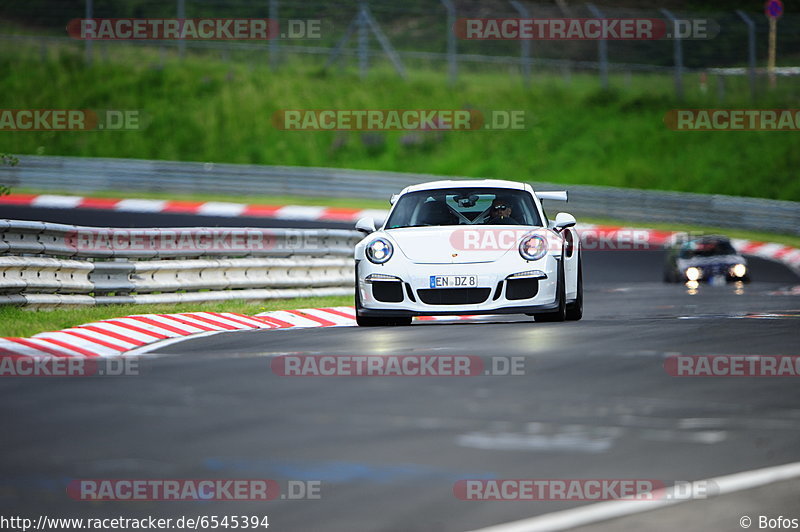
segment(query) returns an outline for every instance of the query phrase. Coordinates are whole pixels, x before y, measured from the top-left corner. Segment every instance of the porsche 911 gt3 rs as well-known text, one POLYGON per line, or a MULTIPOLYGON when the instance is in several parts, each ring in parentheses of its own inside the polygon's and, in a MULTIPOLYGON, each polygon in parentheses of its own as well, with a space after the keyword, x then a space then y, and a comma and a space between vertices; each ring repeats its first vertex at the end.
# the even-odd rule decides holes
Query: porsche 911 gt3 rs
POLYGON ((583 302, 581 253, 575 218, 567 213, 560 213, 550 221, 542 208, 541 199, 567 201, 567 192, 535 192, 529 184, 497 180, 446 180, 411 186, 392 198, 392 208, 382 227, 377 231, 372 218, 362 218, 355 227, 367 235, 355 248, 356 290, 355 294, 357 322, 360 326, 410 324, 413 316, 468 314, 529 314, 539 321, 579 320, 582 316, 583 302))

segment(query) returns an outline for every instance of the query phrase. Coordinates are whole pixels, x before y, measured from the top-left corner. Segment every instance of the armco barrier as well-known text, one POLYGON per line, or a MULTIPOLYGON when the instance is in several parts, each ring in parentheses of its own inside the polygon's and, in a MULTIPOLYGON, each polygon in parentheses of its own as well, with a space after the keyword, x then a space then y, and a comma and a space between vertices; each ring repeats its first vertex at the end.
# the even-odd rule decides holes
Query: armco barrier
MULTIPOLYGON (((135 304, 252 300, 353 294, 352 248, 362 236, 354 231, 330 230, 207 228, 163 229, 106 229, 0 219, 0 305, 51 307, 72 305, 135 304), (253 241, 263 245, 253 248, 202 249, 162 247, 158 245, 179 241, 160 238, 186 235, 211 237, 229 234, 238 237, 257 237, 253 241), (79 235, 121 235, 130 238, 116 243, 138 242, 141 236, 143 249, 116 248, 103 240, 86 240, 94 246, 85 246, 79 235)), ((613 249, 631 244, 634 231, 650 249, 667 245, 677 234, 671 232, 580 224, 577 228, 587 249, 595 249, 598 242, 613 249)), ((800 273, 800 250, 784 245, 735 239, 733 243, 740 252, 780 262, 800 273)), ((231 243, 239 239, 222 239, 218 242, 231 243)))
POLYGON ((46 306, 115 304, 122 303, 168 303, 228 300, 250 300, 351 294, 353 282, 353 247, 362 236, 354 231, 331 230, 231 228, 131 229, 109 229, 13 220, 0 220, 0 305, 46 306))
MULTIPOLYGON (((14 189, 67 190, 76 193, 106 190, 200 193, 241 195, 243 190, 254 195, 285 195, 386 199, 406 186, 422 182, 459 177, 328 168, 265 166, 142 160, 63 157, 21 156, 19 165, 12 167, 0 167, 0 182, 14 189)), ((800 203, 795 202, 728 196, 590 186, 569 185, 570 201, 566 209, 578 217, 598 217, 637 222, 668 222, 800 234, 800 203)), ((534 189, 564 189, 564 184, 534 183, 534 189)), ((495 176, 514 180, 529 181, 528 175, 495 176)))

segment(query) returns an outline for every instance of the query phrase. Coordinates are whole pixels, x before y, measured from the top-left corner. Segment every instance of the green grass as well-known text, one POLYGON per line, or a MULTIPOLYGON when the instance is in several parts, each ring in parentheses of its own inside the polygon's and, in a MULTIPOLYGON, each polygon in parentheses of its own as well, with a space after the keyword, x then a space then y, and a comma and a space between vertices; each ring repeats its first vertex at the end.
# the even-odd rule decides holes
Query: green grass
POLYGON ((41 332, 58 330, 100 320, 136 314, 158 313, 163 314, 189 312, 231 312, 249 315, 275 310, 340 306, 353 306, 353 298, 348 296, 321 297, 272 300, 261 302, 242 302, 238 301, 190 304, 154 305, 116 305, 45 310, 32 310, 15 307, 0 307, 0 337, 27 337, 41 332))
MULTIPOLYGON (((10 153, 336 167, 501 178, 569 184, 589 184, 800 200, 800 181, 795 173, 800 161, 796 132, 673 132, 662 123, 665 112, 678 107, 751 107, 745 78, 727 80, 727 100, 720 106, 713 86, 705 93, 700 91, 697 73, 685 75, 686 99, 681 104, 674 99, 671 78, 666 75, 611 76, 613 90, 600 90, 595 75, 573 74, 569 83, 557 75, 538 72, 531 89, 524 89, 518 77, 503 71, 465 70, 456 87, 448 87, 444 72, 419 68, 409 69, 409 81, 402 81, 379 61, 366 80, 360 80, 351 66, 332 73, 304 64, 287 63, 273 73, 265 63, 224 62, 213 56, 189 56, 184 62, 143 49, 134 51, 119 45, 108 52, 115 62, 103 62, 100 53, 93 66, 86 67, 79 47, 51 46, 43 62, 38 48, 20 47, 12 52, 0 52, 0 88, 6 108, 141 109, 144 129, 124 132, 0 132, 0 146, 10 153), (358 132, 281 131, 272 125, 272 115, 280 109, 433 109, 524 110, 527 128, 519 130, 447 132, 442 134, 397 132, 362 134, 358 132)), ((764 91, 757 108, 795 108, 800 89, 794 78, 782 78, 776 93, 764 91)))

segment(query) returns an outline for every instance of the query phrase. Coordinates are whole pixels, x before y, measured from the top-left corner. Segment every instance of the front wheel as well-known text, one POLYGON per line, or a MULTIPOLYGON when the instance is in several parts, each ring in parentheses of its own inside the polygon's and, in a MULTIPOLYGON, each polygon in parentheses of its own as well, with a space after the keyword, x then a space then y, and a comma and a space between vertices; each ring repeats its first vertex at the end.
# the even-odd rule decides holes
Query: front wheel
POLYGON ((567 304, 566 309, 566 320, 571 321, 577 321, 581 319, 583 314, 583 298, 582 275, 582 263, 580 255, 578 259, 577 288, 577 295, 576 300, 572 303, 567 304))
POLYGON ((557 309, 551 312, 541 313, 536 313, 534 317, 536 322, 563 322, 566 318, 566 306, 565 280, 563 260, 559 262, 559 267, 557 281, 557 286, 556 290, 557 294, 558 305, 557 309))

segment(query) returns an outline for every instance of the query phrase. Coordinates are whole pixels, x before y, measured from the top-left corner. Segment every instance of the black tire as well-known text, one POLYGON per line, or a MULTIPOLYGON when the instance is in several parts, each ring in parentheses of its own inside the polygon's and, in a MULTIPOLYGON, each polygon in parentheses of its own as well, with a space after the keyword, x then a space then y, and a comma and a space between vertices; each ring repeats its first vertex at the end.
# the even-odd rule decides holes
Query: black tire
POLYGON ((577 321, 581 319, 583 314, 583 297, 582 274, 582 262, 579 254, 578 261, 577 286, 577 296, 575 301, 566 305, 566 320, 571 321, 577 321))
POLYGON ((361 315, 362 308, 360 299, 360 295, 358 287, 358 275, 357 268, 356 266, 355 284, 355 299, 356 321, 357 325, 363 327, 390 326, 407 326, 412 324, 412 317, 383 318, 379 317, 369 317, 361 315))
POLYGON ((559 263, 559 267, 557 283, 557 297, 559 304, 557 309, 551 312, 541 313, 536 313, 534 317, 536 322, 563 322, 566 318, 566 307, 565 282, 563 259, 559 263))

